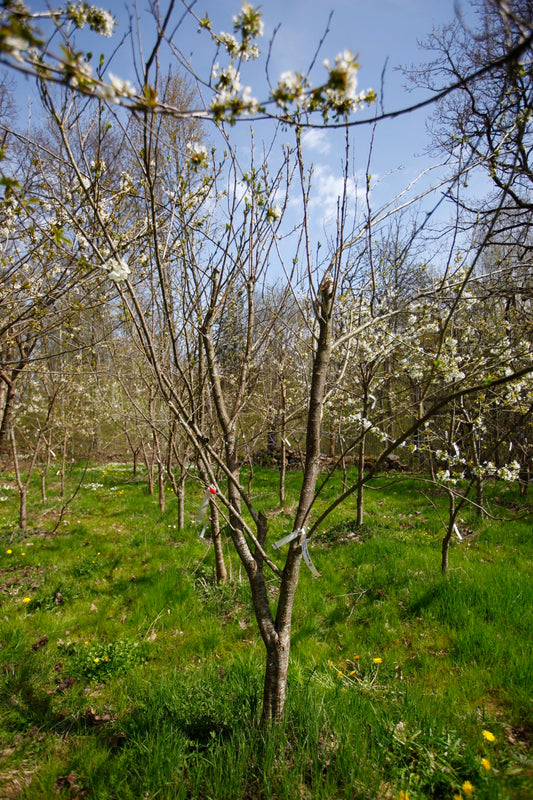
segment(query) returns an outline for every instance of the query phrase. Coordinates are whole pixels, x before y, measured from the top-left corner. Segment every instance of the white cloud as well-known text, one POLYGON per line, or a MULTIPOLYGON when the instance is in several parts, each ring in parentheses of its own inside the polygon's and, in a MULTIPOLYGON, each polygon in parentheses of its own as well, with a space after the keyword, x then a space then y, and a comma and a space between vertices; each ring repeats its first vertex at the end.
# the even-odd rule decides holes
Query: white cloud
MULTIPOLYGON (((314 167, 312 178, 312 184, 310 206, 314 216, 319 211, 323 225, 329 225, 337 219, 338 206, 344 190, 344 178, 324 164, 319 164, 314 167)), ((364 196, 364 184, 358 188, 355 178, 349 178, 346 189, 348 206, 348 217, 352 217, 355 213, 358 199, 364 196)))
POLYGON ((315 129, 309 129, 302 135, 302 141, 303 145, 313 151, 323 154, 329 154, 331 147, 330 139, 326 131, 315 129))

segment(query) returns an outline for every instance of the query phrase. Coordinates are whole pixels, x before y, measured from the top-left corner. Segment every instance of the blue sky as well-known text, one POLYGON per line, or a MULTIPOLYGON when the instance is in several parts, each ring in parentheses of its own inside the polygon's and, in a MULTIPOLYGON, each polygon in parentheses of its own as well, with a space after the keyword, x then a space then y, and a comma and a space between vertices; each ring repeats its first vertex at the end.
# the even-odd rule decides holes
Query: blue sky
MULTIPOLYGON (((378 92, 380 102, 387 112, 410 105, 427 93, 407 91, 407 82, 399 67, 423 62, 427 56, 417 44, 430 33, 434 26, 448 23, 456 17, 455 0, 319 0, 271 0, 261 4, 265 28, 263 42, 265 49, 277 27, 269 65, 270 78, 275 82, 283 71, 289 69, 305 72, 327 27, 330 14, 329 31, 322 45, 313 74, 317 83, 325 74, 321 63, 326 56, 333 63, 336 54, 347 48, 360 56, 359 89, 372 88, 378 92)), ((434 162, 425 155, 429 141, 426 124, 429 112, 425 110, 380 123, 375 134, 371 171, 377 188, 374 195, 379 205, 401 191, 422 171, 434 162)), ((344 151, 344 133, 312 130, 304 136, 306 156, 313 163, 315 187, 314 201, 316 214, 326 219, 334 216, 341 183, 341 163, 344 151)), ((363 174, 367 166, 370 126, 352 130, 352 157, 359 195, 364 184, 363 174)), ((229 0, 204 1, 197 9, 209 12, 215 30, 231 31, 231 16, 239 11, 240 3, 229 0)), ((264 84, 264 62, 244 73, 243 83, 250 83, 254 94, 261 100, 266 96, 260 87, 264 84)), ((204 56, 209 49, 201 35, 194 35, 185 54, 191 54, 192 63, 205 68, 204 56)), ((230 134, 237 142, 242 138, 244 148, 248 147, 247 124, 242 122, 230 134)), ((256 142, 264 130, 261 122, 255 125, 256 142)), ((457 4, 463 13, 468 13, 468 3, 463 0, 457 4)), ((421 183, 426 186, 433 180, 432 176, 421 183)))
MULTIPOLYGON (((336 54, 347 48, 360 54, 359 89, 374 88, 386 112, 402 108, 424 97, 425 93, 407 91, 405 78, 397 68, 423 62, 427 56, 418 46, 418 42, 425 39, 435 25, 443 25, 455 19, 457 5, 468 16, 469 0, 265 0, 261 5, 265 27, 262 48, 265 52, 275 30, 278 26, 270 56, 269 72, 273 82, 287 69, 305 72, 326 29, 331 10, 333 14, 313 72, 317 84, 325 74, 321 63, 326 56, 333 63, 336 54)), ((407 186, 421 171, 433 162, 425 153, 430 140, 425 123, 432 110, 425 110, 380 123, 376 129, 371 170, 376 187, 375 198, 378 205, 393 197, 407 186)), ((322 226, 334 211, 341 182, 341 164, 344 147, 343 133, 312 130, 305 135, 305 153, 315 172, 315 223, 322 226)), ((212 44, 205 32, 198 34, 196 25, 185 24, 176 34, 176 43, 200 75, 208 78, 213 56, 212 44)), ((240 0, 201 0, 193 6, 200 17, 207 11, 213 22, 214 31, 232 31, 232 15, 240 11, 240 0)), ((116 15, 119 25, 111 41, 91 34, 81 36, 80 45, 94 50, 95 56, 103 49, 108 53, 120 38, 128 19, 122 0, 99 0, 98 4, 116 15)), ((358 188, 353 187, 353 198, 361 194, 368 157, 369 126, 352 130, 352 147, 353 171, 358 188)), ((266 97, 264 59, 260 63, 249 65, 243 76, 243 83, 251 85, 253 94, 263 101, 266 97)), ((140 29, 145 55, 153 39, 154 25, 146 11, 150 0, 137 0, 141 22, 140 29)), ((119 52, 112 64, 112 72, 135 83, 130 51, 127 46, 119 52)), ((229 133, 244 154, 249 145, 249 123, 240 121, 229 133)), ((270 135, 267 124, 259 122, 254 125, 256 142, 270 135)), ((46 7, 44 0, 26 0, 32 11, 46 7)), ((167 2, 159 0, 162 14, 166 12, 167 2)), ((177 0, 176 17, 181 14, 183 7, 177 0)))

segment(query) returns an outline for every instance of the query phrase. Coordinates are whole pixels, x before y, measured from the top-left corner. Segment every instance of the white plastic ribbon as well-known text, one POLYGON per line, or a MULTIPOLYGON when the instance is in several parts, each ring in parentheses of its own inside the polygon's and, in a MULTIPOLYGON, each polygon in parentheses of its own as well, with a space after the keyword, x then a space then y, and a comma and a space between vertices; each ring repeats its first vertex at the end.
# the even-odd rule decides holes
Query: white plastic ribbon
POLYGON ((274 549, 278 549, 296 538, 301 534, 300 529, 289 534, 272 545, 274 549))
POLYGON ((292 532, 276 542, 272 545, 274 549, 277 549, 299 537, 300 540, 300 544, 302 551, 302 556, 312 575, 317 578, 321 576, 312 561, 309 554, 305 528, 300 529, 292 532))
POLYGON ((462 536, 456 523, 455 522, 453 527, 456 534, 459 540, 459 541, 463 541, 463 536, 462 536))
MULTIPOLYGON (((216 494, 216 487, 210 485, 205 493, 200 506, 197 513, 196 520, 196 524, 200 525, 203 522, 206 515, 210 499, 212 497, 216 494)), ((204 538, 207 526, 207 522, 202 529, 200 534, 200 538, 204 538)))
POLYGON ((308 550, 307 540, 304 532, 301 542, 302 553, 304 560, 308 567, 313 577, 317 578, 321 577, 321 575, 316 568, 312 562, 308 550))

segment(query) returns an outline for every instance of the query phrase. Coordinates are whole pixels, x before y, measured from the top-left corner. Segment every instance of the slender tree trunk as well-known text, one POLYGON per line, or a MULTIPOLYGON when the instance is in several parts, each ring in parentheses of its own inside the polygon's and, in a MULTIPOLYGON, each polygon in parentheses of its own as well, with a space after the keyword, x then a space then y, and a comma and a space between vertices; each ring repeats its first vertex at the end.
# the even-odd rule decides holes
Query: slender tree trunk
POLYGON ((10 428, 10 434, 12 449, 13 462, 17 485, 19 493, 19 526, 23 531, 27 531, 27 495, 28 487, 32 471, 33 464, 29 467, 27 479, 23 482, 21 473, 15 433, 13 428, 10 428))
POLYGON ((153 458, 153 454, 149 457, 144 441, 142 444, 143 458, 147 471, 147 477, 149 494, 152 495, 154 494, 154 479, 153 458))
MULTIPOLYGON (((330 282, 324 281, 324 288, 319 296, 318 317, 319 331, 314 358, 307 419, 305 466, 299 503, 294 522, 294 531, 303 531, 313 501, 320 465, 323 406, 328 369, 331 355, 331 314, 333 303, 333 294, 330 282)), ((291 541, 281 582, 275 624, 276 635, 265 641, 267 653, 264 688, 263 722, 276 722, 282 718, 286 699, 288 666, 290 652, 292 615, 302 557, 301 543, 299 537, 291 541)))
POLYGON ((281 405, 280 418, 280 461, 279 484, 279 492, 280 506, 283 506, 285 502, 286 492, 285 484, 286 480, 286 470, 287 466, 286 461, 287 457, 286 428, 286 414, 287 402, 285 382, 283 376, 280 376, 281 405))
MULTIPOLYGON (((357 526, 362 526, 364 519, 364 495, 365 487, 361 479, 364 473, 364 469, 366 442, 366 433, 363 432, 358 451, 358 480, 359 482, 357 492, 357 517, 356 522, 357 526)), ((365 382, 365 387, 363 393, 363 416, 366 421, 368 413, 368 392, 365 382)))
POLYGON ((476 511, 478 516, 482 518, 485 516, 484 501, 484 480, 482 475, 478 475, 476 481, 476 500, 477 506, 476 511))
MULTIPOLYGON (((209 502, 210 524, 215 560, 216 579, 217 583, 225 583, 228 576, 223 553, 222 540, 220 532, 219 512, 216 499, 216 495, 209 495, 209 502)), ((199 469, 200 477, 207 487, 209 484, 209 476, 200 462, 199 469)))
POLYGON ((164 513, 166 508, 165 487, 165 470, 164 466, 158 458, 158 490, 159 508, 162 514, 164 513))
POLYGON ((448 522, 445 535, 442 541, 441 548, 441 570, 443 574, 447 574, 449 567, 449 550, 454 531, 457 512, 455 502, 455 498, 452 492, 448 492, 449 505, 448 522))
POLYGON ((177 489, 176 493, 178 505, 178 520, 177 522, 179 531, 183 531, 185 522, 185 488, 186 474, 185 470, 182 470, 177 484, 177 489))
POLYGON ((215 497, 211 496, 209 503, 210 507, 211 529, 211 533, 215 557, 216 577, 217 583, 226 583, 227 579, 227 572, 224 558, 222 542, 220 531, 219 512, 215 497))
POLYGON ((63 437, 61 459, 60 479, 61 483, 60 490, 62 499, 65 497, 66 485, 66 464, 67 456, 68 442, 66 432, 63 437))
POLYGON ((27 486, 22 486, 19 490, 19 495, 20 499, 19 506, 19 525, 22 531, 27 531, 27 486))
POLYGON ((360 481, 364 473, 365 455, 365 435, 363 435, 358 448, 358 479, 359 483, 358 485, 356 502, 357 506, 357 511, 356 524, 359 528, 363 523, 364 517, 364 484, 360 481))

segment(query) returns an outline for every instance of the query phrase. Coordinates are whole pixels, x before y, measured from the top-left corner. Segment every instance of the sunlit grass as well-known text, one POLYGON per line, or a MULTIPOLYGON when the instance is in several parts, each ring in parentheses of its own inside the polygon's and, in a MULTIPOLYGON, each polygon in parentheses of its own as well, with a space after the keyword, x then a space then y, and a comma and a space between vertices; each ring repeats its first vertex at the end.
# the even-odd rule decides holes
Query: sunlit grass
MULTIPOLYGON (((295 610, 286 721, 273 731, 259 728, 264 651, 251 613, 249 588, 237 561, 232 557, 228 585, 216 586, 209 540, 200 540, 194 520, 202 492, 194 482, 187 490, 187 529, 177 531, 176 500, 169 491, 164 514, 141 477, 133 479, 127 465, 110 465, 86 471, 84 485, 55 532, 60 487, 51 483, 46 510, 40 505, 37 485, 30 501, 28 532, 18 530, 16 491, 4 488, 0 511, 1 651, 0 796, 30 798, 84 795, 93 798, 321 798, 406 797, 413 799, 466 796, 462 787, 469 781, 478 799, 527 798, 531 793, 532 602, 531 521, 482 521, 466 510, 460 525, 469 533, 453 543, 448 577, 440 575, 441 522, 413 479, 367 492, 365 526, 356 529, 354 501, 338 509, 310 544, 312 559, 323 576, 317 581, 303 565, 295 610)), ((277 475, 258 467, 251 488, 269 517, 271 542, 289 532, 300 475, 290 473, 285 510, 277 508, 277 475)), ((491 487, 491 504, 517 502, 511 488, 491 487)), ((335 495, 334 483, 324 488, 322 504, 335 495)), ((444 511, 445 498, 433 493, 430 499, 444 511)))

